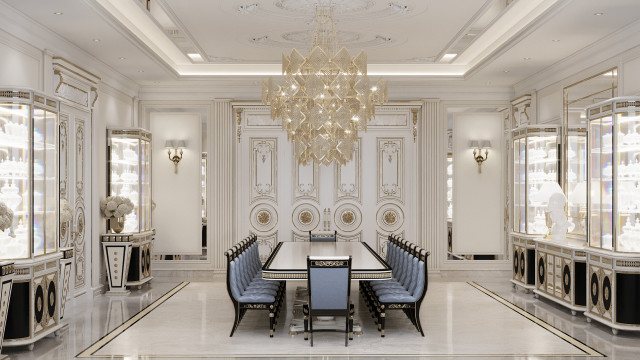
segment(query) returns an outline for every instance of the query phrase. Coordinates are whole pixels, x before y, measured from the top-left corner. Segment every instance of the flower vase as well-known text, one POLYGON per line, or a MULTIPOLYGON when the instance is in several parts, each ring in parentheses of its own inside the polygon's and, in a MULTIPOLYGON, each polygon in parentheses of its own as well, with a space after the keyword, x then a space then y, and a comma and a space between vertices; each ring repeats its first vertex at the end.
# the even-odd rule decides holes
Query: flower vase
POLYGON ((109 218, 110 226, 113 233, 120 233, 124 230, 125 217, 121 217, 115 218, 111 217, 113 218, 109 218))

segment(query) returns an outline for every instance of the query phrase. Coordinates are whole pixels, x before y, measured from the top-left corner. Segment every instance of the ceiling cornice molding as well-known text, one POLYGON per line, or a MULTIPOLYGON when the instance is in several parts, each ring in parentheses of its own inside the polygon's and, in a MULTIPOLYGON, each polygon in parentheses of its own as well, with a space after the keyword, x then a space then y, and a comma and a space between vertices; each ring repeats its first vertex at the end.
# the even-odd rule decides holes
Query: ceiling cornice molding
POLYGON ((152 49, 143 41, 128 29, 121 24, 114 16, 101 5, 97 4, 95 0, 81 0, 84 2, 90 7, 113 29, 128 40, 130 43, 143 53, 156 64, 166 71, 167 74, 174 78, 178 78, 179 74, 152 49))
POLYGON ((510 49, 521 41, 529 36, 560 12, 565 7, 571 2, 569 1, 561 1, 553 5, 537 18, 536 21, 530 23, 523 28, 510 39, 497 49, 470 69, 468 71, 465 75, 465 80, 470 78, 489 65, 495 60, 506 53, 510 49))
MULTIPOLYGON (((567 0, 516 0, 472 44, 449 64, 434 63, 426 64, 368 64, 368 74, 374 76, 412 76, 462 78, 471 69, 531 23, 535 21, 550 8, 558 3, 567 0)), ((129 0, 93 0, 129 31, 152 50, 162 60, 183 78, 209 76, 273 76, 281 74, 281 65, 261 63, 257 64, 193 64, 178 48, 163 30, 157 24, 138 2, 129 0)))
POLYGON ((573 76, 591 68, 596 68, 604 70, 611 67, 620 65, 619 57, 628 59, 640 57, 640 19, 574 53, 539 72, 513 85, 516 94, 523 94, 535 90, 539 90, 558 82, 566 81, 569 83, 573 81, 568 79, 573 76))
POLYGON ((136 82, 123 75, 117 71, 79 47, 60 36, 4 2, 0 1, 0 29, 10 34, 18 39, 27 43, 43 52, 50 51, 56 56, 61 56, 65 58, 70 59, 90 71, 99 75, 102 82, 107 83, 111 86, 119 89, 134 97, 137 93, 139 86, 136 82))
MULTIPOLYGON (((232 84, 193 82, 186 82, 182 84, 141 86, 138 98, 145 101, 165 101, 169 100, 182 101, 190 100, 195 101, 204 101, 216 98, 229 98, 235 101, 251 101, 261 98, 261 87, 251 82, 236 82, 232 84)), ((436 98, 452 100, 509 101, 513 96, 513 89, 507 86, 503 87, 475 86, 436 85, 430 84, 393 84, 389 93, 390 102, 401 100, 419 100, 425 98, 436 98)))

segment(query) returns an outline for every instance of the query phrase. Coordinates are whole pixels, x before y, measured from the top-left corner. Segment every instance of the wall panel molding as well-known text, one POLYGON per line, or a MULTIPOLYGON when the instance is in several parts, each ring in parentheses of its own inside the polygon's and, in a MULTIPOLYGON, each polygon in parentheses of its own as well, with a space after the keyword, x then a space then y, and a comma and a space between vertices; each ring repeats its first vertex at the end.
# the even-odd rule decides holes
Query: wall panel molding
POLYGON ((418 124, 418 177, 418 217, 417 221, 418 231, 418 245, 431 252, 428 262, 428 268, 435 269, 440 268, 441 250, 446 242, 447 234, 446 223, 446 174, 443 170, 446 165, 446 153, 447 139, 446 118, 441 118, 441 105, 439 99, 425 99, 423 103, 422 116, 418 124))
POLYGON ((211 119, 209 149, 210 151, 208 155, 210 167, 209 174, 211 189, 209 197, 216 205, 208 208, 210 224, 214 224, 209 232, 210 237, 209 246, 213 248, 210 253, 213 269, 226 269, 226 259, 221 255, 238 241, 235 230, 235 193, 236 189, 235 178, 235 169, 236 125, 232 106, 230 100, 214 100, 211 105, 211 119))

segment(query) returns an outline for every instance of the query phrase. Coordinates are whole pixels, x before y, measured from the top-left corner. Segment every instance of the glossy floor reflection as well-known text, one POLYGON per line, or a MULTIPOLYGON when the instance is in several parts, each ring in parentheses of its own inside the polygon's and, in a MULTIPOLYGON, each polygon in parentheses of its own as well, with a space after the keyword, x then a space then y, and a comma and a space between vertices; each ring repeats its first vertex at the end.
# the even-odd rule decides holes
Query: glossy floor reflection
MULTIPOLYGON (((300 335, 290 336, 287 331, 295 283, 288 287, 287 311, 282 315, 274 338, 269 339, 266 313, 248 312, 233 338, 228 337, 232 322, 233 312, 222 276, 209 283, 190 283, 96 352, 95 358, 125 359, 166 358, 228 358, 232 357, 291 358, 329 357, 333 359, 353 357, 382 359, 435 357, 445 359, 472 358, 477 359, 512 358, 585 359, 584 352, 468 284, 460 282, 431 282, 422 313, 427 338, 420 337, 401 312, 392 313, 387 320, 387 337, 381 339, 361 300, 354 299, 365 332, 344 348, 340 333, 317 333, 313 349, 300 335)), ((97 296, 92 303, 75 303, 67 312, 69 328, 58 337, 49 337, 38 342, 31 353, 24 348, 2 349, 13 359, 71 359, 177 286, 179 282, 155 281, 151 284, 124 297, 97 296)), ((613 359, 640 359, 640 334, 622 332, 614 337, 608 328, 594 323, 588 324, 583 316, 572 317, 570 312, 548 301, 534 299, 532 295, 513 290, 508 281, 492 282, 484 281, 481 285, 520 308, 613 359)))

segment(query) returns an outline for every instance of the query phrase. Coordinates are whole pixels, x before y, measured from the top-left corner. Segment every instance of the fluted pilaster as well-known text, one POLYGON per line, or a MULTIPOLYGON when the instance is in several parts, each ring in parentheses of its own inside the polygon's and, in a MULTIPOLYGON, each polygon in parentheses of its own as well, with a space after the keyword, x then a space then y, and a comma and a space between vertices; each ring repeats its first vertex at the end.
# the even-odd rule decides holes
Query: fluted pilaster
POLYGON ((441 119, 440 112, 441 105, 439 99, 428 99, 423 101, 421 120, 418 124, 418 190, 419 194, 418 209, 418 231, 419 245, 431 252, 428 264, 429 269, 439 269, 442 260, 441 251, 446 248, 447 235, 446 222, 446 144, 447 140, 446 131, 446 119, 441 119))
POLYGON ((227 100, 213 100, 211 107, 211 136, 210 153, 208 153, 210 186, 211 191, 209 208, 208 225, 210 229, 209 251, 214 269, 226 269, 224 254, 234 243, 235 235, 235 167, 235 138, 236 129, 231 102, 227 100))

